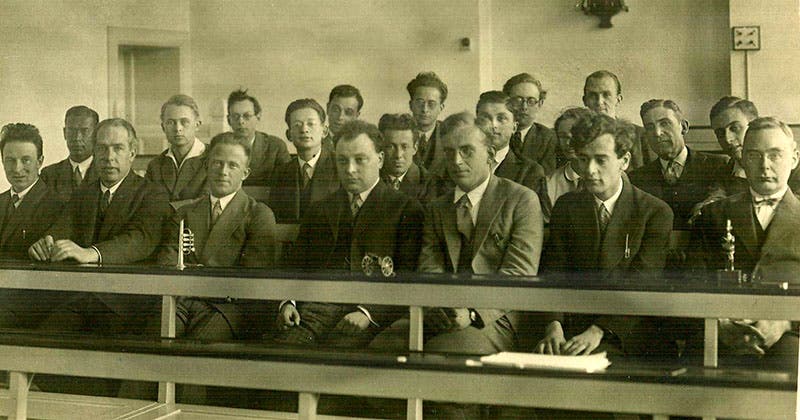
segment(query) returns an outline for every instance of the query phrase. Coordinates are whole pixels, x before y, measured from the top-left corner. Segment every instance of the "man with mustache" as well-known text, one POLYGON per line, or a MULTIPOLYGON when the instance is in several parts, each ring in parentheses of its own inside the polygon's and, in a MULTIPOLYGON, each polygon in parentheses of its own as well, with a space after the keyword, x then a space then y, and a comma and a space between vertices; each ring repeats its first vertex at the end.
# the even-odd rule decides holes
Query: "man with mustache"
POLYGON ((541 124, 535 122, 535 118, 547 95, 547 91, 543 87, 541 81, 527 73, 521 73, 510 78, 503 86, 503 92, 510 97, 509 106, 513 110, 518 126, 516 131, 510 141, 510 146, 512 150, 518 157, 535 161, 541 165, 548 175, 556 169, 556 138, 553 130, 541 124))
MULTIPOLYGON (((586 77, 582 101, 586 107, 596 112, 602 113, 616 119, 618 115, 618 108, 623 99, 621 82, 615 73, 605 70, 599 70, 586 77)), ((629 172, 655 159, 655 155, 647 145, 644 136, 644 129, 638 125, 634 125, 636 133, 631 150, 631 160, 628 171, 629 172)))
POLYGON ((684 137, 690 126, 678 105, 670 99, 652 99, 642 104, 640 113, 645 129, 645 136, 651 149, 657 154, 658 159, 630 173, 630 180, 634 185, 666 202, 674 212, 674 230, 688 230, 692 218, 698 215, 702 206, 719 197, 725 172, 726 157, 696 151, 686 146, 684 137))
POLYGON ((287 125, 286 136, 297 149, 297 156, 276 169, 276 176, 272 179, 268 205, 273 211, 278 223, 299 223, 312 204, 322 199, 339 188, 332 148, 323 147, 323 139, 328 132, 324 124, 326 116, 324 109, 315 99, 297 99, 288 105, 285 114, 285 121, 287 125))
POLYGON ((417 150, 414 134, 414 130, 416 126, 414 119, 410 114, 384 114, 379 121, 379 128, 384 138, 384 145, 385 163, 381 170, 381 179, 389 186, 419 200, 423 205, 436 194, 428 171, 414 163, 413 158, 417 150))
POLYGON ((271 182, 275 174, 276 169, 290 160, 290 156, 285 142, 280 138, 258 131, 257 126, 262 116, 262 109, 259 101, 245 91, 241 89, 231 92, 227 101, 227 120, 232 130, 238 135, 248 139, 251 151, 250 160, 250 175, 244 181, 244 185, 265 186, 271 182))
POLYGON ((69 152, 68 158, 43 168, 41 172, 41 180, 57 194, 59 200, 64 204, 68 202, 74 190, 84 183, 93 183, 97 178, 97 174, 93 165, 92 151, 93 153, 92 133, 99 120, 97 112, 83 105, 77 105, 67 110, 65 117, 65 125, 63 133, 69 152))
POLYGON ((197 198, 205 192, 206 188, 205 164, 206 158, 206 145, 196 138, 196 133, 201 123, 199 109, 194 99, 188 95, 178 94, 168 99, 162 106, 160 116, 162 129, 169 143, 169 147, 163 152, 150 161, 147 168, 146 179, 161 186, 168 193, 170 201, 179 201, 197 198))

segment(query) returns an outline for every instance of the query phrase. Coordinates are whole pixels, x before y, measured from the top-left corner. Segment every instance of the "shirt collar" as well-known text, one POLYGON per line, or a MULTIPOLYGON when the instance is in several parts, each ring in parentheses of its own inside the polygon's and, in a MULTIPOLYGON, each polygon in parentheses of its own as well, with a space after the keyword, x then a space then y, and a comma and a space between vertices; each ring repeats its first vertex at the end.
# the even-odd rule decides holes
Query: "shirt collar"
POLYGON ((90 156, 82 162, 79 163, 74 161, 70 159, 68 159, 71 166, 72 172, 74 172, 76 167, 79 167, 81 175, 85 177, 89 167, 93 161, 93 156, 90 156))
POLYGON ((394 181, 395 179, 399 179, 400 182, 402 182, 407 174, 408 174, 408 170, 402 174, 398 176, 390 175, 388 175, 388 179, 391 181, 394 181))
POLYGON ((738 161, 734 161, 734 167, 733 165, 732 175, 735 177, 746 179, 746 173, 744 169, 739 163, 738 161))
POLYGON ((521 138, 521 141, 524 143, 526 137, 529 131, 530 131, 534 124, 532 123, 530 126, 524 129, 519 130, 521 138))
POLYGON ((298 154, 297 157, 301 170, 306 162, 307 163, 311 166, 312 170, 314 169, 320 157, 321 153, 321 148, 320 151, 307 161, 304 161, 298 154))
POLYGON ((619 185, 616 192, 612 196, 606 200, 600 200, 598 197, 594 196, 596 206, 598 206, 602 203, 607 210, 608 210, 609 214, 613 214, 615 206, 621 194, 623 187, 623 182, 621 176, 619 180, 619 185))
POLYGON ((380 181, 379 177, 368 189, 357 194, 355 194, 348 192, 348 198, 351 203, 353 199, 355 195, 356 195, 360 196, 362 205, 365 203, 372 190, 373 190, 380 181))
POLYGON ((201 156, 204 152, 207 146, 196 138, 195 137, 192 147, 179 165, 177 160, 172 151, 172 149, 170 146, 167 150, 166 156, 170 158, 174 163, 176 168, 180 169, 185 161, 191 158, 201 156))
POLYGON ((10 194, 13 195, 17 195, 19 199, 18 203, 21 203, 24 198, 37 183, 38 181, 39 183, 39 178, 37 178, 31 185, 24 190, 20 192, 15 192, 12 187, 10 190, 10 194))
POLYGON ((508 154, 510 148, 507 144, 505 147, 496 151, 495 152, 494 160, 496 164, 494 168, 495 169, 502 163, 508 154))
POLYGON ((217 201, 219 201, 221 209, 224 211, 227 206, 234 197, 238 190, 234 192, 223 197, 216 197, 212 194, 210 194, 211 207, 213 210, 213 208, 217 201))
MULTIPOLYGON (((688 150, 686 146, 684 146, 677 156, 672 160, 677 163, 682 167, 684 167, 688 156, 688 150)), ((663 170, 666 171, 670 161, 659 158, 659 161, 663 170)))
POLYGON ((100 182, 100 188, 102 193, 104 194, 107 190, 110 191, 110 197, 109 199, 113 198, 117 190, 121 184, 130 173, 130 170, 129 173, 125 175, 122 179, 115 184, 110 187, 108 187, 104 186, 102 182, 100 182))
POLYGON ((751 196, 754 201, 759 201, 767 199, 775 199, 779 202, 781 201, 788 190, 788 185, 784 185, 782 189, 775 193, 770 195, 763 195, 758 193, 751 188, 750 189, 751 196))
POLYGON ((564 170, 565 178, 569 181, 574 182, 580 180, 580 176, 574 169, 571 164, 571 162, 567 162, 567 163, 564 170))
POLYGON ((467 195, 473 208, 477 206, 481 200, 488 186, 491 175, 486 178, 486 180, 470 191, 468 192, 463 191, 460 187, 456 186, 455 191, 454 198, 453 202, 455 203, 459 201, 463 195, 467 195))
POLYGON ((436 123, 433 128, 431 130, 424 132, 420 131, 419 134, 420 136, 424 135, 426 140, 430 140, 432 135, 436 128, 436 123))

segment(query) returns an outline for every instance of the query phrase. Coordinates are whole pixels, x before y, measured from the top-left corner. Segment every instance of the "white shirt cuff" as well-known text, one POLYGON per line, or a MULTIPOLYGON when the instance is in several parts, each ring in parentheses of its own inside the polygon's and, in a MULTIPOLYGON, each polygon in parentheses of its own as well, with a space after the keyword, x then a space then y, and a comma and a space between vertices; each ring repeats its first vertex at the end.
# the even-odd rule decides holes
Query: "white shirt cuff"
POLYGON ((361 305, 358 305, 357 308, 360 311, 365 315, 366 315, 371 324, 375 326, 376 327, 380 327, 380 325, 375 322, 366 308, 361 305))

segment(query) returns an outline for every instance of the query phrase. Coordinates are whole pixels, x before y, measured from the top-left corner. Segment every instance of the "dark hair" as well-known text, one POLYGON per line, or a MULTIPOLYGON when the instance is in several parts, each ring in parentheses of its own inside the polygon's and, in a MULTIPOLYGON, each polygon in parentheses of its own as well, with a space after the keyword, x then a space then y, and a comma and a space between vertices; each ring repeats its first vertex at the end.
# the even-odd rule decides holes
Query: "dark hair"
POLYGON ((594 72, 587 77, 585 82, 584 89, 589 80, 594 79, 611 78, 614 82, 616 86, 617 90, 617 94, 622 94, 621 84, 618 77, 613 73, 607 70, 599 70, 594 72))
POLYGON ((288 127, 290 124, 290 117, 292 113, 298 110, 306 108, 310 108, 316 111, 319 116, 321 122, 324 123, 326 119, 325 111, 322 107, 316 100, 308 98, 298 99, 290 103, 287 108, 285 114, 285 121, 288 127))
POLYGON ((247 94, 247 89, 239 89, 230 93, 227 100, 227 110, 229 114, 231 109, 232 105, 238 102, 245 101, 250 101, 253 105, 255 114, 260 115, 262 110, 259 102, 256 98, 252 96, 247 94))
POLYGON ((747 138, 750 132, 761 131, 759 130, 776 129, 781 130, 784 134, 794 142, 794 137, 791 128, 786 124, 775 117, 769 116, 757 118, 749 122, 747 132, 744 137, 747 138))
POLYGON ((511 89, 519 84, 526 83, 530 83, 535 85, 539 91, 539 98, 540 102, 543 102, 547 95, 547 90, 543 86, 540 80, 528 73, 521 73, 514 76, 507 80, 503 86, 502 91, 511 97, 511 89))
POLYGON ((556 119, 553 125, 553 129, 556 130, 558 129, 558 125, 565 120, 569 120, 572 119, 577 120, 581 118, 590 114, 592 112, 588 108, 582 107, 570 107, 561 112, 561 113, 556 119))
POLYGON ((452 114, 443 120, 439 127, 440 136, 445 137, 457 128, 468 125, 475 125, 476 116, 467 111, 464 111, 452 114))
POLYGON ((358 111, 361 111, 363 104, 363 98, 359 90, 355 86, 344 84, 346 85, 339 85, 333 88, 330 93, 328 101, 329 103, 336 97, 341 97, 346 98, 351 97, 355 97, 358 103, 358 111))
POLYGON ((160 119, 163 121, 164 114, 167 107, 171 105, 180 106, 185 106, 191 108, 198 120, 200 115, 198 106, 195 100, 190 96, 182 94, 176 94, 171 97, 162 105, 160 113, 160 119))
POLYGON ((478 110, 482 105, 490 103, 495 104, 502 104, 506 106, 510 112, 509 103, 510 97, 505 93, 501 91, 494 90, 481 93, 478 101, 476 105, 476 115, 478 112, 478 110))
POLYGON ((96 144, 98 133, 107 126, 110 127, 122 127, 127 131, 129 148, 134 151, 138 151, 138 138, 134 128, 127 120, 120 118, 109 118, 98 123, 95 129, 92 133, 92 142, 96 144))
POLYGON ((379 121, 378 127, 382 134, 389 130, 403 131, 408 130, 412 131, 416 130, 416 122, 411 114, 405 113, 401 114, 383 114, 379 121))
POLYGON ((684 116, 679 106, 673 101, 669 99, 652 99, 645 102, 641 105, 640 112, 640 116, 643 120, 646 113, 655 108, 661 107, 672 110, 676 115, 680 122, 685 120, 684 116))
POLYGON ((211 140, 207 153, 210 156, 214 149, 218 146, 223 144, 228 145, 238 145, 243 148, 249 165, 251 153, 251 147, 248 139, 241 135, 233 132, 224 132, 214 136, 211 140))
POLYGON ((635 135, 635 130, 633 125, 626 121, 609 117, 604 114, 590 111, 577 120, 571 131, 572 137, 571 146, 577 151, 591 143, 599 137, 606 134, 610 134, 614 139, 614 150, 619 159, 632 148, 635 135))
POLYGON ((350 141, 363 134, 367 135, 373 144, 376 152, 381 152, 384 148, 384 141, 383 136, 378 128, 373 124, 358 120, 354 120, 344 123, 341 128, 334 138, 333 141, 337 146, 340 141, 350 141))
POLYGON ((99 116, 97 112, 87 106, 81 105, 70 107, 66 112, 65 117, 65 123, 68 118, 73 117, 78 117, 91 118, 95 126, 99 123, 99 116))
POLYGON ((4 126, 0 132, 0 153, 4 152, 5 145, 12 142, 26 143, 30 143, 34 144, 37 150, 37 158, 42 158, 43 154, 43 142, 38 128, 33 125, 24 123, 12 123, 4 126))
POLYGON ((709 118, 712 119, 728 109, 734 108, 739 110, 751 120, 758 118, 758 111, 754 103, 748 100, 733 96, 725 96, 718 100, 710 110, 709 118))
POLYGON ((413 100, 414 94, 417 89, 421 87, 430 87, 438 89, 440 91, 441 101, 443 103, 445 102, 448 94, 448 90, 447 86, 439 77, 435 72, 421 72, 407 84, 406 88, 411 99, 413 100))

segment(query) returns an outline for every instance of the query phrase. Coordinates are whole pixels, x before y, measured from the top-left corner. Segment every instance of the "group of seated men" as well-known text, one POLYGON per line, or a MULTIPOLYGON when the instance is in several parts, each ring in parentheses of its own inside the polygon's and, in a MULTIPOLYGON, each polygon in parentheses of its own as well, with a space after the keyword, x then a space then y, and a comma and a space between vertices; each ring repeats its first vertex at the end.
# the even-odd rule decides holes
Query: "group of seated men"
MULTIPOLYGON (((256 130, 263 113, 258 100, 241 89, 229 94, 226 117, 232 131, 215 135, 207 145, 196 137, 201 121, 197 104, 189 95, 174 95, 161 106, 161 125, 170 147, 150 161, 143 177, 131 169, 139 143, 133 125, 121 118, 100 119, 96 111, 82 105, 69 108, 63 131, 70 156, 43 169, 42 139, 35 126, 22 123, 6 124, 0 137, 3 166, 12 189, 0 195, 0 255, 3 259, 108 264, 176 264, 180 221, 194 233, 195 250, 186 256, 188 262, 211 266, 360 271, 364 255, 391 256, 396 272, 563 276, 590 282, 600 279, 658 277, 668 265, 672 276, 691 273, 710 276, 727 265, 726 224, 732 224, 737 269, 759 278, 784 280, 800 267, 800 208, 795 190, 800 187, 797 145, 788 126, 773 117, 760 117, 753 102, 732 96, 720 99, 710 111, 710 123, 725 155, 699 152, 685 145, 689 124, 677 103, 668 99, 651 99, 640 106, 641 127, 616 116, 623 95, 619 78, 609 71, 598 71, 585 78, 583 105, 563 111, 551 129, 534 121, 547 93, 540 81, 526 72, 510 78, 501 89, 485 92, 478 98, 474 114, 462 111, 439 121, 448 95, 447 85, 433 72, 420 73, 407 84, 410 114, 384 114, 376 125, 358 119, 364 100, 356 87, 341 84, 332 90, 325 108, 313 99, 296 99, 285 108, 286 136, 297 151, 292 157, 282 139, 256 130), (298 237, 283 259, 276 262, 276 228, 278 224, 300 224, 298 237), (669 249, 672 230, 691 230, 691 245, 683 250, 669 249), (242 185, 269 188, 264 202, 248 196, 242 185)), ((702 346, 702 323, 646 317, 528 313, 498 309, 428 308, 425 313, 426 349, 484 354, 512 349, 574 355, 603 350, 626 356, 684 357, 702 346)), ((406 347, 408 312, 399 307, 286 301, 274 302, 183 297, 178 304, 180 335, 208 339, 268 339, 283 343, 390 349, 406 347)), ((76 294, 54 306, 39 295, 20 292, 0 302, 3 324, 48 329, 126 334, 158 334, 158 300, 110 294, 76 294)), ((720 320, 723 354, 753 364, 786 368, 797 366, 797 338, 787 320, 720 320)))

